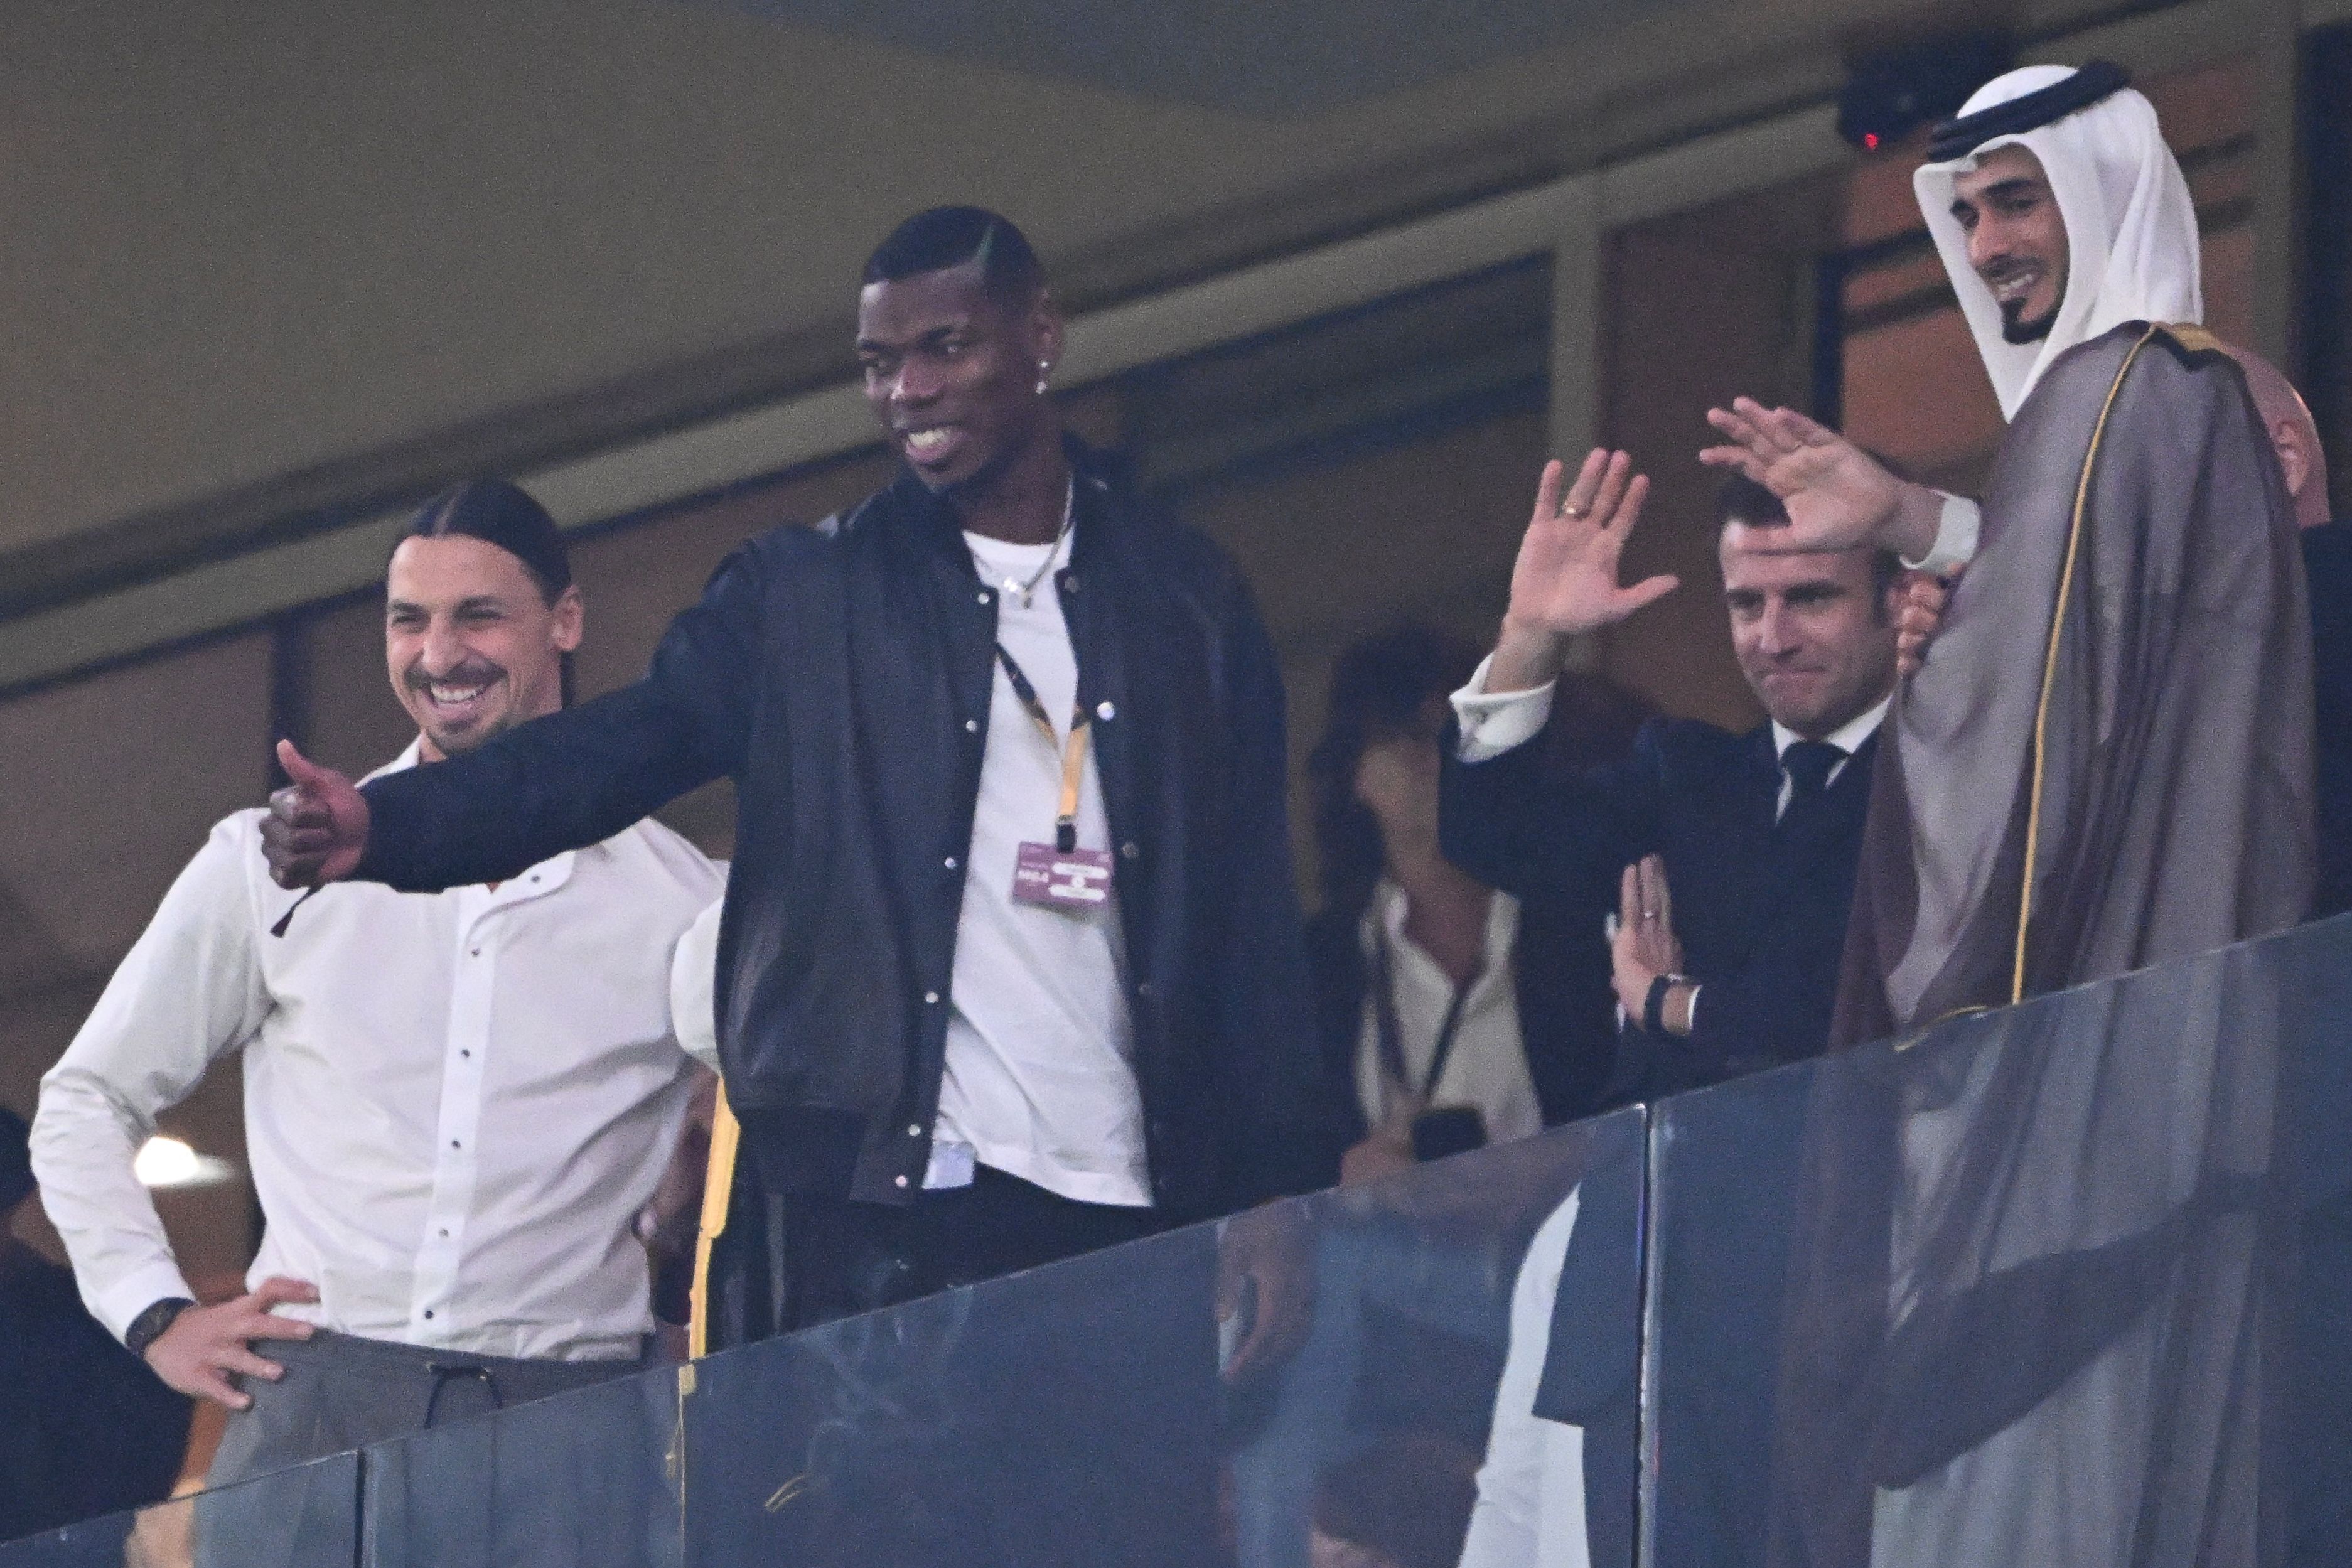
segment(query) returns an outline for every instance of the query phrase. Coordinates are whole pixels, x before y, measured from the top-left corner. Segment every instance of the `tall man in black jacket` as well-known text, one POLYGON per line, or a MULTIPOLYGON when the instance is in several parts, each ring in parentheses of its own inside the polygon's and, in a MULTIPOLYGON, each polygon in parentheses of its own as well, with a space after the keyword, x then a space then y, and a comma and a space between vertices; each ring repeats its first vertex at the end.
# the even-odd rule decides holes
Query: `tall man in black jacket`
POLYGON ((1594 453, 1564 494, 1560 464, 1549 466, 1517 564, 1498 647, 1455 701, 1462 731, 1443 773, 1441 833, 1446 854, 1473 875, 1526 897, 1603 886, 1621 889, 1613 981, 1626 1019, 1610 1099, 1644 1099, 1820 1053, 1827 1038, 1877 733, 1894 685, 1898 562, 1871 551, 1780 555, 1752 549, 1759 532, 1786 524, 1786 513, 1762 486, 1738 480, 1722 495, 1720 555, 1735 654, 1769 722, 1739 736, 1695 721, 1657 719, 1643 727, 1629 762, 1564 781, 1546 780, 1529 745, 1572 638, 1618 622, 1677 585, 1671 576, 1620 587, 1617 558, 1647 491, 1624 454, 1594 453))
POLYGON ((1104 460, 1064 435, 1047 392, 1064 330, 1028 242, 1002 216, 965 206, 919 214, 886 238, 866 267, 856 340, 869 403, 905 466, 890 486, 815 528, 780 527, 740 547, 670 627, 639 683, 517 731, 453 763, 353 787, 282 747, 290 777, 270 831, 272 865, 288 886, 358 877, 411 890, 496 880, 562 848, 593 842, 709 779, 738 784, 738 841, 718 944, 717 1011, 725 1088, 747 1154, 715 1316, 720 1342, 755 1338, 1017 1270, 1317 1184, 1337 1154, 1313 1129, 1316 1076, 1287 837, 1284 700, 1271 644, 1239 572, 1209 540, 1153 512, 1104 460))

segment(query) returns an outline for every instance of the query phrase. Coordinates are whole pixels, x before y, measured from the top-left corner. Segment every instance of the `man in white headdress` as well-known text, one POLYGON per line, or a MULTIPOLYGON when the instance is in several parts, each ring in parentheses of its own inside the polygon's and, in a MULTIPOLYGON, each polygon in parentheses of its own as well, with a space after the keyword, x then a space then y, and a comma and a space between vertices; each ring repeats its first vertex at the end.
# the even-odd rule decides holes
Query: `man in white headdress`
POLYGON ((1906 682, 1879 761, 1833 1044, 1851 1044, 2287 927, 2305 912, 2314 846, 2308 646, 2294 512, 2241 371, 2202 328, 2198 232, 2189 192, 2148 102, 2113 65, 2027 67, 1991 81, 1937 130, 1915 188, 2010 425, 1980 504, 1898 481, 1842 437, 1798 414, 1742 400, 1708 416, 1730 442, 1701 455, 1764 482, 1782 497, 1792 521, 1753 547, 1781 552, 1887 545, 1932 572, 1974 561, 1954 595, 1930 665, 1906 682))
MULTIPOLYGON (((2293 510, 2242 373, 2202 329, 2197 227, 2189 191, 2149 105, 2113 66, 2025 68, 1990 82, 1941 126, 1915 187, 2010 425, 1979 504, 1898 482, 1841 437, 1798 415, 1742 401, 1708 417, 1730 442, 1703 455, 1769 485, 1793 520, 1757 549, 1892 548, 1933 571, 1969 562, 1927 663, 1900 685, 1876 763, 1832 1046, 1853 1045, 2282 930, 2302 918, 2313 884, 2311 654, 2293 510)), ((2066 1038, 2039 1042, 2024 1020, 1991 1025, 1967 1085, 1929 1081, 1942 1051, 1905 1052, 1877 1072, 1828 1074, 1802 1184, 1779 1409, 1770 1558, 1779 1565, 2255 1562, 2262 1349, 2254 1222, 2217 1177, 2268 1168, 2268 1117, 2220 1118, 2217 1082, 2242 1083, 2256 1106, 2274 1037, 2242 994, 2225 1021, 2183 1005, 2149 1018, 2147 989, 2078 1005, 2066 1038), (2136 1042, 2163 1058, 2158 1071, 2109 1072, 2136 1042)))

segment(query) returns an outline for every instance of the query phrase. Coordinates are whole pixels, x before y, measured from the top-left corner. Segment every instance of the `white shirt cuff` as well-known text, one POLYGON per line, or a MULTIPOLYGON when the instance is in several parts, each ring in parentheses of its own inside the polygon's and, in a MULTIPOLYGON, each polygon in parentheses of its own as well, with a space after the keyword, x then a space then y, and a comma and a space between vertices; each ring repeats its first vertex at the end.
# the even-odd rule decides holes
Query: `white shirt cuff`
POLYGON ((1477 667, 1467 684, 1451 697, 1460 728, 1459 760, 1471 763, 1485 762, 1526 743, 1541 731, 1549 719, 1554 700, 1556 682, 1525 690, 1490 695, 1486 689, 1492 654, 1477 667))
POLYGON ((1967 564, 1976 553, 1982 516, 1978 503, 1967 498, 1938 492, 1943 497, 1937 535, 1927 556, 1918 560, 1903 557, 1904 566, 1940 576, 1967 564))
POLYGON ((166 1259, 139 1267, 135 1271, 96 1290, 84 1292, 85 1304, 118 1341, 122 1340, 138 1316, 159 1300, 172 1299, 196 1300, 196 1294, 175 1264, 166 1259))

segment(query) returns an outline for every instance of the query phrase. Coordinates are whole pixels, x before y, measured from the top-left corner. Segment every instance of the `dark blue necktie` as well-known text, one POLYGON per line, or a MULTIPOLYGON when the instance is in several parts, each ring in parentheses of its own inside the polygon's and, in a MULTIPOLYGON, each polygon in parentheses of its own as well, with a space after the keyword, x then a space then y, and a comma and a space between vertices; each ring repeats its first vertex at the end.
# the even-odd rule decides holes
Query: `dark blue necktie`
POLYGON ((1789 804, 1790 810, 1824 795, 1831 774, 1848 754, 1841 748, 1827 742, 1799 740, 1787 746, 1780 754, 1781 766, 1792 785, 1789 804))

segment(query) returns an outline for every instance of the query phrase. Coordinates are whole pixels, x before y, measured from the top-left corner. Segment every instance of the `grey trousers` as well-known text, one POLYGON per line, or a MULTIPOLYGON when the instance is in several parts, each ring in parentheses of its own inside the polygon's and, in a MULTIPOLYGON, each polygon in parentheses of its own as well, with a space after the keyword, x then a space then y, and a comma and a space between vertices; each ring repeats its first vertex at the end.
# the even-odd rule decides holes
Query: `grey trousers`
POLYGON ((532 1413, 491 1425, 467 1420, 620 1379, 645 1368, 642 1361, 558 1362, 491 1357, 321 1332, 306 1342, 269 1342, 260 1352, 287 1367, 280 1382, 246 1381, 252 1405, 230 1416, 197 1507, 198 1568, 283 1564, 287 1568, 350 1558, 352 1540, 384 1537, 367 1562, 424 1561, 403 1544, 422 1532, 438 1537, 449 1527, 491 1529, 496 1497, 523 1480, 535 1451, 551 1447, 562 1457, 556 1471, 529 1478, 563 1493, 599 1483, 592 1464, 579 1474, 582 1442, 625 1453, 627 1471, 642 1470, 642 1449, 661 1435, 645 1430, 629 1389, 616 1390, 596 1417, 583 1419, 563 1401, 552 1415, 532 1413), (356 1464, 311 1464, 327 1457, 374 1446, 363 1490, 356 1464), (455 1423, 472 1428, 443 1438, 397 1442, 455 1423), (532 1429, 531 1441, 500 1440, 493 1426, 518 1436, 525 1426, 532 1429), (419 1479, 429 1475, 435 1496, 414 1497, 419 1479))

